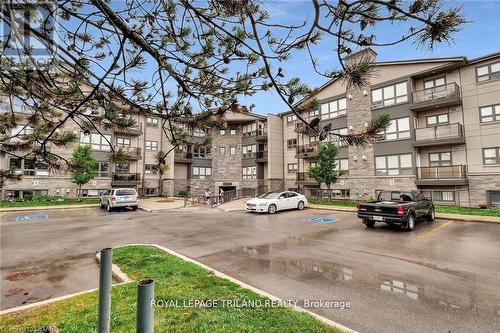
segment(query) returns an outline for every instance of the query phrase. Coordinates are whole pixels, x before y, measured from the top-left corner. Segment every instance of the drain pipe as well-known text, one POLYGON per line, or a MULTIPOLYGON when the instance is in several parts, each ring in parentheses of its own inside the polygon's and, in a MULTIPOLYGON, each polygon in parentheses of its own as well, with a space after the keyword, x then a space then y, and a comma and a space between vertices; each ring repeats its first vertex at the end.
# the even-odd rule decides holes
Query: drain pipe
POLYGON ((154 333, 154 310, 153 306, 154 298, 154 280, 150 279, 146 279, 148 280, 143 280, 138 283, 137 294, 137 320, 136 333, 154 333))
POLYGON ((112 271, 112 248, 105 248, 100 251, 100 266, 99 289, 98 312, 98 333, 110 333, 110 322, 111 300, 112 271))

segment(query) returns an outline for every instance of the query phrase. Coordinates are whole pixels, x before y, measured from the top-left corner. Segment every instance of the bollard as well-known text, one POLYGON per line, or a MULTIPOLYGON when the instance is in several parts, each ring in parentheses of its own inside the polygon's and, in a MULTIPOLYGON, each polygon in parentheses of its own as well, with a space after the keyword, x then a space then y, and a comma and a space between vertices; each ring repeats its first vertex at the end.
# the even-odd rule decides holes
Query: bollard
POLYGON ((137 333, 153 333, 154 329, 154 309, 153 305, 154 297, 154 280, 150 279, 146 279, 148 280, 143 280, 138 283, 137 296, 137 333))
POLYGON ((99 289, 98 312, 98 333, 110 333, 110 322, 111 300, 112 272, 112 248, 105 248, 100 251, 100 266, 99 289))

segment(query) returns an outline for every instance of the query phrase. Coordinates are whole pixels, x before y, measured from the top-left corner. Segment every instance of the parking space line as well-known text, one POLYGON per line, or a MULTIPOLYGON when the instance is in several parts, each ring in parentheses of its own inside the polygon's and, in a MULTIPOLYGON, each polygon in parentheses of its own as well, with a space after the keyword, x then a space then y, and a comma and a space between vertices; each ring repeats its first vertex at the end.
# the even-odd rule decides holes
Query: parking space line
POLYGON ((7 213, 5 212, 0 212, 0 218, 7 213))
POLYGON ((439 226, 434 228, 419 236, 418 237, 419 241, 420 240, 437 231, 440 229, 445 227, 453 223, 455 221, 449 221, 439 226))

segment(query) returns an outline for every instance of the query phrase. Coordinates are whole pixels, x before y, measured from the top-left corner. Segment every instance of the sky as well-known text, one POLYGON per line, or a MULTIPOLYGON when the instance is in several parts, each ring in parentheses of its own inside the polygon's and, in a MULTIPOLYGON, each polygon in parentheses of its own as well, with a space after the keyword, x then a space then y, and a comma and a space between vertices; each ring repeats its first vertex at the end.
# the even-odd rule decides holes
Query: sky
MULTIPOLYGON (((433 50, 424 49, 408 42, 389 47, 382 47, 372 48, 378 53, 377 61, 399 60, 410 59, 458 56, 465 56, 470 59, 482 56, 500 51, 500 0, 488 1, 475 1, 449 1, 447 5, 463 5, 463 12, 466 18, 470 22, 463 25, 462 30, 454 35, 455 39, 454 44, 437 44, 433 50)), ((306 17, 305 13, 310 11, 311 2, 307 0, 287 0, 278 1, 265 1, 271 20, 282 20, 288 22, 292 20, 300 20, 306 17)), ((290 60, 282 64, 287 77, 299 77, 311 87, 318 87, 325 83, 327 79, 315 73, 312 69, 309 61, 305 54, 301 53, 293 56, 290 60)), ((253 112, 261 114, 276 113, 288 111, 284 102, 272 91, 258 93, 250 97, 240 100, 244 104, 255 104, 253 112)), ((322 68, 327 69, 338 65, 336 55, 330 42, 321 43, 315 50, 315 55, 321 65, 323 62, 329 66, 322 68)), ((379 31, 375 30, 377 40, 393 37, 393 33, 398 33, 397 27, 383 26, 379 31)))

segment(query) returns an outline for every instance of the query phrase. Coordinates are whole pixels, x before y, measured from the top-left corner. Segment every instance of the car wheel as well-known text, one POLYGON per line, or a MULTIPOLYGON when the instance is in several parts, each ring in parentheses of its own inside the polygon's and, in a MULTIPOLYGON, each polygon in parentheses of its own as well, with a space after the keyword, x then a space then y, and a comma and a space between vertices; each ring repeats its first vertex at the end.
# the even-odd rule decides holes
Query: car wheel
POLYGON ((108 202, 106 206, 106 211, 109 212, 113 211, 112 210, 112 208, 110 204, 108 202))
POLYGON ((138 206, 132 206, 132 210, 134 211, 138 209, 138 206))
POLYGON ((303 210, 305 206, 304 202, 302 201, 300 201, 297 206, 298 211, 299 210, 303 210))
POLYGON ((429 212, 428 217, 429 221, 434 221, 435 219, 435 209, 433 208, 431 208, 430 213, 429 212))
POLYGON ((102 209, 105 207, 102 205, 102 201, 100 199, 99 204, 99 208, 102 209))
POLYGON ((365 224, 367 228, 373 228, 375 224, 375 221, 368 219, 363 219, 363 223, 365 224))
POLYGON ((268 207, 268 213, 271 214, 272 214, 276 213, 277 209, 276 205, 272 204, 268 207))
POLYGON ((413 231, 415 228, 415 219, 414 215, 410 214, 408 218, 407 225, 407 230, 409 231, 413 231))

